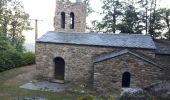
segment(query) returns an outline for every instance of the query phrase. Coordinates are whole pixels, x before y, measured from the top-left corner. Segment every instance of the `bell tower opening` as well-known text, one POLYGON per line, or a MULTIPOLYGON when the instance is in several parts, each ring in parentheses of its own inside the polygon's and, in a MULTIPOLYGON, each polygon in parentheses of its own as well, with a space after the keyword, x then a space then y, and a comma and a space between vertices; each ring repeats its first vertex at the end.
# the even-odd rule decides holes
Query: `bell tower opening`
POLYGON ((74 13, 72 11, 70 14, 70 29, 74 29, 74 13))
POLYGON ((68 0, 56 0, 56 5, 54 21, 54 27, 56 32, 85 32, 86 26, 86 5, 81 1, 83 0, 76 0, 76 2, 72 2, 68 0))
POLYGON ((61 28, 63 28, 64 30, 65 26, 65 12, 61 12, 61 28))

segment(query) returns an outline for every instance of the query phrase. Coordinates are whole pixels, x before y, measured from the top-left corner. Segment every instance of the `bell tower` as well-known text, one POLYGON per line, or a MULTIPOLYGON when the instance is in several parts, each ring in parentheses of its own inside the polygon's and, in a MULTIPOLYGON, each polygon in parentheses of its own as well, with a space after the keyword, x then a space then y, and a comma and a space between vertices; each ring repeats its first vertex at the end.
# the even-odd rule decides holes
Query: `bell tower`
POLYGON ((76 0, 76 2, 72 2, 68 0, 56 0, 56 5, 54 21, 54 28, 56 32, 85 32, 86 26, 86 5, 81 1, 83 0, 76 0))

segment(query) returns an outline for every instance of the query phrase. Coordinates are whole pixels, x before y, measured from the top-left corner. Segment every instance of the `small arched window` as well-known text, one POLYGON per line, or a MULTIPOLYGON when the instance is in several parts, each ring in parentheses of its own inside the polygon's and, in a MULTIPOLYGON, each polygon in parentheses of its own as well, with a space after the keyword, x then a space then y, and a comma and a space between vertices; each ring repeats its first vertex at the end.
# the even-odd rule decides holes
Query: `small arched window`
POLYGON ((65 28, 65 12, 61 12, 61 28, 65 28))
POLYGON ((130 87, 130 82, 131 74, 128 72, 124 72, 122 78, 122 87, 127 87, 125 88, 130 87))
POLYGON ((70 29, 74 29, 74 13, 72 11, 70 14, 70 29))

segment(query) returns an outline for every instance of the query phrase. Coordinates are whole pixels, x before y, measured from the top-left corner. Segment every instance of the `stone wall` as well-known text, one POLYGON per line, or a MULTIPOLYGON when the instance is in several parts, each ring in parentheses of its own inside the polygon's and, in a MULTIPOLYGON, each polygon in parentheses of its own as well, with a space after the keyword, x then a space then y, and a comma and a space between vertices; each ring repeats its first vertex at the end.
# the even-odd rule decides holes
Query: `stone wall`
POLYGON ((156 82, 160 80, 162 75, 163 75, 161 69, 146 62, 130 54, 125 54, 118 57, 113 58, 108 60, 97 63, 94 64, 94 87, 96 90, 97 91, 103 94, 107 94, 115 92, 120 92, 120 90, 122 86, 122 76, 124 72, 128 72, 131 74, 131 78, 130 87, 134 88, 137 87, 142 87, 146 85, 148 85, 154 82, 156 82))
POLYGON ((156 54, 155 58, 156 58, 158 62, 159 60, 159 63, 166 67, 169 67, 170 69, 170 55, 164 55, 156 54))
POLYGON ((73 3, 69 1, 57 1, 56 4, 56 8, 54 21, 54 25, 55 31, 60 32, 85 32, 86 26, 86 7, 84 3, 80 2, 73 3), (74 23, 74 29, 70 29, 70 23, 71 19, 70 18, 70 13, 73 12, 75 16, 74 23), (61 29, 61 12, 65 12, 65 26, 64 30, 62 27, 61 29))
MULTIPOLYGON (((114 48, 106 47, 88 46, 70 45, 59 44, 41 43, 37 43, 36 48, 36 58, 37 70, 37 74, 43 78, 48 79, 54 79, 54 65, 55 67, 53 60, 56 57, 62 57, 65 61, 65 81, 74 81, 91 82, 92 84, 93 80, 93 75, 94 71, 93 66, 93 58, 99 55, 108 53, 118 50, 127 49, 125 48, 114 48)), ((151 50, 145 50, 135 49, 137 50, 144 53, 145 55, 149 55, 153 56, 153 51, 151 50)))
POLYGON ((162 67, 163 68, 166 70, 164 72, 165 76, 161 78, 165 80, 170 80, 170 55, 164 55, 156 54, 155 59, 156 57, 157 63, 159 63, 162 67))

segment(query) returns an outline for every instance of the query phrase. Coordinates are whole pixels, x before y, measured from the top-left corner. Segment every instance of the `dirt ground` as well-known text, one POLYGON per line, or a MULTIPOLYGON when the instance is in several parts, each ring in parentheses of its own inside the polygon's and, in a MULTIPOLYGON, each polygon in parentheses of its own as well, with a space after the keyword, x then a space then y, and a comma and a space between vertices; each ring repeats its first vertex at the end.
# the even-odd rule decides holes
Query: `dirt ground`
POLYGON ((22 67, 20 68, 20 72, 17 72, 19 73, 15 76, 9 79, 5 82, 6 85, 10 84, 10 86, 12 82, 14 86, 15 85, 19 85, 23 84, 23 82, 29 81, 30 79, 30 81, 35 79, 36 73, 36 65, 32 65, 28 66, 22 67))
POLYGON ((36 72, 36 67, 35 65, 31 65, 29 66, 25 66, 18 68, 13 69, 6 71, 0 73, 0 100, 18 100, 18 98, 23 98, 28 97, 30 98, 35 97, 39 97, 46 98, 48 100, 76 100, 77 96, 79 96, 78 94, 74 94, 69 92, 65 92, 65 91, 59 93, 57 92, 41 91, 37 90, 33 90, 20 88, 20 86, 30 82, 37 82, 39 81, 35 80, 36 72))

